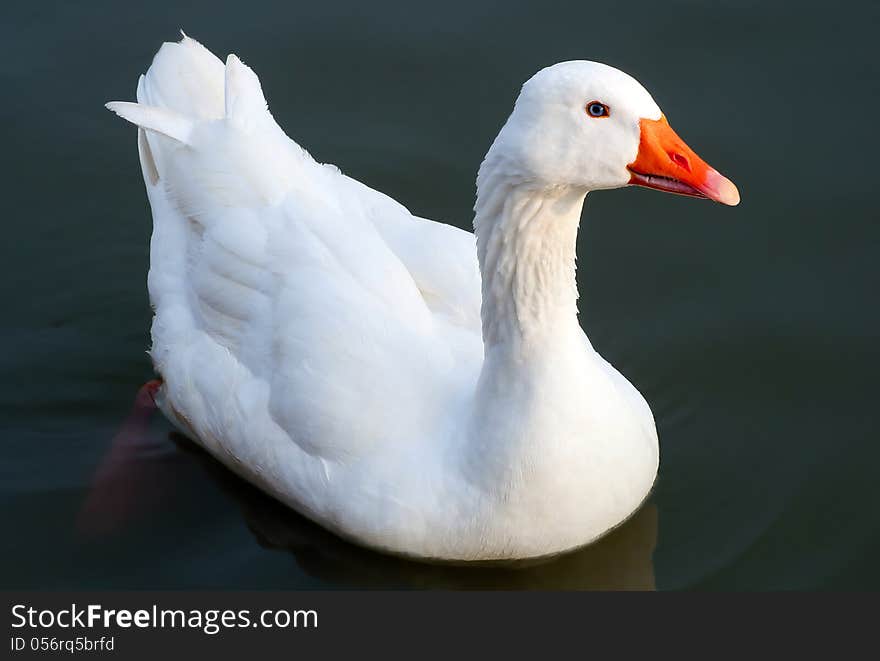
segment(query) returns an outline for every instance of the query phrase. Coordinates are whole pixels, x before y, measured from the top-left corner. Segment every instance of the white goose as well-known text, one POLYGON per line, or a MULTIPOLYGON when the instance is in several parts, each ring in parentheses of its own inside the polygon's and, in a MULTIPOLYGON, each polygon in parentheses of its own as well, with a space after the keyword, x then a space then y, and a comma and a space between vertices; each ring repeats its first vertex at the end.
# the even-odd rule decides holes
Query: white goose
POLYGON ((698 158, 674 133, 647 91, 630 76, 602 64, 576 60, 545 68, 528 81, 479 170, 474 234, 414 216, 392 199, 314 160, 272 120, 256 75, 232 54, 224 64, 197 42, 164 43, 137 89, 138 103, 112 102, 108 108, 139 126, 138 151, 154 219, 148 287, 154 310, 151 357, 164 382, 155 399, 167 418, 229 468, 338 535, 371 547, 416 557, 452 560, 494 560, 531 558, 560 553, 593 541, 629 517, 649 494, 658 468, 658 441, 651 411, 639 392, 595 351, 576 320, 575 241, 584 198, 589 191, 637 184, 736 205, 740 198, 734 185, 698 158))

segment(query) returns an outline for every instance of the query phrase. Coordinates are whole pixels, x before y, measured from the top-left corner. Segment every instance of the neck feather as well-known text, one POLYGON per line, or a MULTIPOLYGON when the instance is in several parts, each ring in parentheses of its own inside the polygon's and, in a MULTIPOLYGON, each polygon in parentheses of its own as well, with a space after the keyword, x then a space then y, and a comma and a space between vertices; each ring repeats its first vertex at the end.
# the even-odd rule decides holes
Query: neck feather
POLYGON ((480 171, 474 224, 482 282, 482 330, 485 349, 500 343, 539 340, 562 324, 577 323, 575 268, 577 230, 586 190, 569 187, 541 187, 508 175, 503 163, 487 157, 480 171))

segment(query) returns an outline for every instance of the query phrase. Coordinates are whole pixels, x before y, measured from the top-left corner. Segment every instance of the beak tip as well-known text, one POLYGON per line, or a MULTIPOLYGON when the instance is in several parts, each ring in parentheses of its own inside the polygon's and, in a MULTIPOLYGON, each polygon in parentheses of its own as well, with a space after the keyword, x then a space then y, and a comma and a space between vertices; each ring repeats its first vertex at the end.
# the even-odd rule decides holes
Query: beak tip
POLYGON ((737 206, 741 200, 739 192, 736 186, 728 179, 716 171, 712 171, 708 182, 713 194, 711 199, 728 206, 737 206))
POLYGON ((737 187, 731 183, 730 184, 729 188, 723 192, 721 196, 719 196, 719 202, 728 206, 738 206, 741 200, 737 187))

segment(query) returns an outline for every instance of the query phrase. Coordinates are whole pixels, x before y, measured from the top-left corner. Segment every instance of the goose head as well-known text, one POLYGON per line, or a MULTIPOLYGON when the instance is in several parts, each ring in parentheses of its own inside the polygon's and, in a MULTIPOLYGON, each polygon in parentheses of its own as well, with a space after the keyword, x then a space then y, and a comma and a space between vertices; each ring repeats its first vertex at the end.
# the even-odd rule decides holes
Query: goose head
POLYGON ((525 83, 508 120, 492 147, 489 156, 506 170, 508 176, 522 183, 540 188, 570 186, 587 191, 637 185, 674 193, 713 200, 728 205, 737 205, 740 199, 736 186, 700 158, 673 130, 649 93, 632 77, 610 66, 590 61, 570 61, 551 66, 540 71, 525 83))

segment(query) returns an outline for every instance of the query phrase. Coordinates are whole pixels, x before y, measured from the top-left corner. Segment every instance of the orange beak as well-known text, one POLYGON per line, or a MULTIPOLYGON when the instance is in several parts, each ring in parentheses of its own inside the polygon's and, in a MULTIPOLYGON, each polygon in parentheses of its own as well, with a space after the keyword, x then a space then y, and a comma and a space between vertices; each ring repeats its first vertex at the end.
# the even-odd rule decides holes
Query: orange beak
POLYGON ((740 202, 739 192, 731 181, 712 168, 691 150, 669 125, 665 117, 661 115, 659 120, 640 119, 641 136, 637 158, 627 166, 631 173, 630 184, 647 187, 678 194, 710 199, 726 205, 735 206, 740 202))

